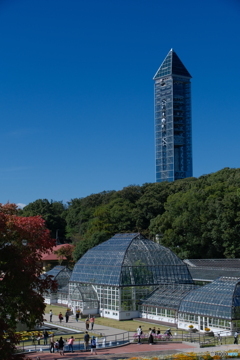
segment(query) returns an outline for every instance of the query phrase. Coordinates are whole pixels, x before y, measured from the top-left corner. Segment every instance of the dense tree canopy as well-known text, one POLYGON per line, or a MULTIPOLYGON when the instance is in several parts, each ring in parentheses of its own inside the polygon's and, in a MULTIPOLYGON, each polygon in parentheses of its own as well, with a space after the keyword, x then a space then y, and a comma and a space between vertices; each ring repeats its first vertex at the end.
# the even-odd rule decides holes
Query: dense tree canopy
POLYGON ((148 183, 141 186, 131 185, 119 191, 106 191, 83 198, 70 200, 66 208, 60 202, 55 209, 54 203, 48 204, 47 200, 38 200, 34 203, 28 205, 23 211, 23 215, 41 215, 46 219, 48 228, 52 231, 56 228, 49 219, 59 219, 58 224, 62 223, 62 232, 66 234, 66 239, 76 245, 74 255, 75 260, 79 259, 88 249, 104 241, 114 234, 120 232, 140 232, 154 240, 160 238, 162 244, 170 248, 182 258, 203 258, 240 257, 239 227, 240 213, 239 205, 240 197, 240 169, 226 168, 220 171, 197 178, 189 178, 175 181, 170 183, 166 182, 160 183, 148 183), (48 217, 42 209, 45 205, 48 209, 47 213, 52 215, 48 217))
POLYGON ((32 217, 21 217, 17 216, 17 207, 13 204, 8 204, 4 205, 0 204, 0 298, 0 348, 1 360, 10 360, 15 346, 18 340, 15 331, 18 322, 25 324, 31 329, 36 325, 43 322, 44 311, 45 307, 43 295, 45 291, 49 289, 54 290, 56 286, 51 277, 47 276, 43 278, 39 275, 42 275, 41 253, 50 251, 55 243, 51 238, 49 230, 46 229, 44 220, 40 216, 32 217))
POLYGON ((46 199, 41 200, 39 199, 34 202, 29 204, 30 205, 25 206, 23 210, 20 210, 20 215, 28 217, 29 216, 34 216, 39 215, 45 220, 47 228, 51 231, 51 237, 57 239, 60 243, 65 241, 65 233, 66 223, 65 219, 64 214, 66 208, 62 202, 50 201, 50 202, 46 199))

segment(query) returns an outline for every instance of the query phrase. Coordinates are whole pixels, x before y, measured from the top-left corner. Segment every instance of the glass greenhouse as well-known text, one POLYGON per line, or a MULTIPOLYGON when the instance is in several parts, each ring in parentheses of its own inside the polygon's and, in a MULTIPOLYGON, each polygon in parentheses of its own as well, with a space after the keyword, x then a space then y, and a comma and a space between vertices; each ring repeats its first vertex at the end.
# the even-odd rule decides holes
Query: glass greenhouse
POLYGON ((197 288, 197 286, 190 284, 170 284, 168 285, 163 285, 157 289, 145 299, 141 303, 140 311, 141 310, 142 318, 146 318, 165 322, 172 323, 176 323, 178 314, 179 307, 183 298, 189 293, 193 290, 197 288))
POLYGON ((179 309, 179 314, 178 316, 179 322, 183 323, 187 325, 194 323, 199 330, 204 330, 205 328, 209 328, 214 331, 220 328, 225 329, 232 330, 240 327, 240 278, 232 277, 221 277, 210 284, 200 287, 186 295, 182 300, 179 309))
POLYGON ((45 302, 49 304, 54 303, 67 304, 68 302, 68 298, 69 288, 68 290, 69 281, 72 271, 67 267, 58 265, 46 273, 46 275, 49 275, 53 277, 53 279, 57 281, 58 285, 58 289, 56 293, 47 293, 45 296, 45 302))
POLYGON ((125 234, 117 234, 107 241, 91 249, 76 263, 70 279, 69 292, 71 305, 74 309, 81 307, 83 314, 94 314, 99 313, 103 316, 115 318, 120 320, 139 316, 139 310, 140 300, 148 295, 161 284, 193 284, 193 281, 186 265, 170 250, 146 238, 142 235, 138 233, 125 234))
POLYGON ((46 303, 61 303, 69 306, 75 314, 76 309, 81 309, 83 315, 98 314, 102 316, 120 320, 130 319, 136 317, 141 317, 174 325, 181 329, 189 330, 189 325, 202 332, 207 328, 216 333, 222 331, 227 334, 240 329, 240 277, 223 276, 204 286, 195 286, 188 268, 189 261, 184 262, 180 259, 169 249, 148 239, 138 233, 126 234, 117 234, 107 241, 89 250, 76 264, 72 272, 66 266, 57 266, 48 272, 58 283, 58 291, 54 293, 47 293, 45 299, 46 303))

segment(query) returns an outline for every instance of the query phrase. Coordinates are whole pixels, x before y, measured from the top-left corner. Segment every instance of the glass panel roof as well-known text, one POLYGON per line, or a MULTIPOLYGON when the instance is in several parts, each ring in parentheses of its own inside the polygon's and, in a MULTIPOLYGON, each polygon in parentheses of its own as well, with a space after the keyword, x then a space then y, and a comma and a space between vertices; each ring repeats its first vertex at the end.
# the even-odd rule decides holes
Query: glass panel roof
POLYGON ((240 277, 240 269, 234 269, 228 268, 230 269, 217 268, 197 267, 191 267, 189 266, 188 268, 190 272, 193 279, 197 281, 209 281, 209 282, 217 279, 222 276, 233 277, 240 277))
POLYGON ((182 299, 191 291, 196 288, 198 287, 194 285, 180 284, 172 284, 170 285, 163 285, 154 291, 149 297, 142 301, 142 305, 149 306, 154 306, 162 308, 178 310, 180 304, 182 299))
POLYGON ((49 275, 56 277, 60 271, 62 271, 65 267, 66 266, 62 266, 58 265, 59 266, 56 266, 47 272, 46 274, 49 275))
POLYGON ((240 298, 238 294, 239 288, 240 279, 232 277, 221 277, 210 284, 200 287, 193 291, 188 294, 182 301, 180 305, 179 312, 182 312, 212 317, 228 319, 232 319, 235 317, 235 313, 240 304, 239 300, 240 298))
POLYGON ((187 259, 183 260, 188 266, 190 272, 194 280, 205 281, 211 281, 223 276, 228 277, 240 277, 240 259, 187 259))
POLYGON ((77 263, 74 268, 70 281, 76 282, 117 286, 134 286, 157 285, 161 283, 192 283, 192 279, 187 267, 179 258, 168 249, 146 238, 140 234, 132 233, 134 234, 117 234, 107 241, 89 250, 77 263))
POLYGON ((74 300, 79 300, 86 301, 93 300, 98 301, 98 299, 97 294, 92 285, 78 284, 73 290, 71 293, 71 299, 74 300))
POLYGON ((161 65, 154 77, 154 80, 163 77, 167 76, 174 75, 184 76, 189 78, 191 76, 173 49, 171 49, 161 65))
POLYGON ((58 284, 58 289, 61 289, 67 285, 69 281, 72 271, 68 268, 66 266, 62 266, 58 265, 59 266, 56 266, 45 274, 45 275, 49 275, 53 276, 54 280, 56 280, 58 284))

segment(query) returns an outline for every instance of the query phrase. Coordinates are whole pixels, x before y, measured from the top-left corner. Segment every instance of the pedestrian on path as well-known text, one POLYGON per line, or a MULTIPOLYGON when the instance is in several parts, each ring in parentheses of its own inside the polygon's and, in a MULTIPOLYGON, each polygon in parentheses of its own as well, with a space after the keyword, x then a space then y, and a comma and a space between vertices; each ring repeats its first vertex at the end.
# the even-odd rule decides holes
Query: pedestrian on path
POLYGON ((91 329, 92 330, 93 330, 95 319, 93 315, 90 319, 91 329))
POLYGON ((70 352, 70 348, 71 349, 73 353, 73 348, 74 340, 75 340, 73 336, 71 336, 71 337, 68 341, 68 347, 70 352))
POLYGON ((54 339, 54 335, 52 335, 50 339, 50 353, 54 353, 54 343, 55 343, 54 339))
POLYGON ((62 337, 61 336, 58 342, 59 344, 59 351, 60 355, 64 355, 64 345, 65 343, 62 337))
POLYGON ((87 317, 85 321, 86 330, 89 330, 89 320, 87 317))
POLYGON ((84 346, 86 352, 88 349, 90 337, 88 333, 88 331, 86 331, 84 337, 84 346))
POLYGON ((67 310, 65 314, 66 323, 68 323, 69 317, 69 312, 67 310))
POLYGON ((234 344, 238 344, 238 334, 239 333, 235 332, 234 337, 234 344))
POLYGON ((142 330, 141 325, 140 325, 137 330, 138 342, 138 344, 141 344, 141 340, 142 330))
POLYGON ((94 336, 93 336, 91 340, 91 354, 95 353, 97 356, 96 347, 96 340, 94 336))
POLYGON ((78 322, 80 314, 77 310, 76 315, 75 317, 77 322, 78 322))
POLYGON ((149 334, 148 341, 149 345, 153 345, 153 335, 152 330, 153 329, 149 328, 149 334))
POLYGON ((63 316, 61 312, 60 312, 58 317, 59 317, 60 324, 62 322, 63 318, 63 316))
POLYGON ((49 313, 50 315, 50 322, 52 322, 52 319, 53 313, 51 309, 49 313))

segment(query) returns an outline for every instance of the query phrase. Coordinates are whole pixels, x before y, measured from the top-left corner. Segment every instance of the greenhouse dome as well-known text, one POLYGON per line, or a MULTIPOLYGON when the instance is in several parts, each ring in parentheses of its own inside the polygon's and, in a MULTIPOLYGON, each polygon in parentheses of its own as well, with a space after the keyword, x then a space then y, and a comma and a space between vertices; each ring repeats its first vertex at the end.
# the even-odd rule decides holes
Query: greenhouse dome
POLYGON ((84 314, 91 313, 99 313, 103 316, 121 320, 140 316, 139 315, 140 300, 144 298, 157 288, 161 284, 192 284, 193 281, 186 264, 180 259, 170 250, 146 238, 142 235, 138 233, 126 233, 124 234, 117 234, 110 239, 91 249, 75 264, 69 283, 70 305, 75 309, 80 308, 84 314), (93 291, 87 291, 88 295, 85 300, 81 297, 87 286, 92 286, 93 291))
POLYGON ((108 285, 122 287, 120 286, 158 285, 162 283, 194 283, 186 265, 171 250, 148 239, 138 233, 126 234, 117 234, 110 239, 91 249, 78 261, 73 270, 70 281, 83 283, 108 285))

